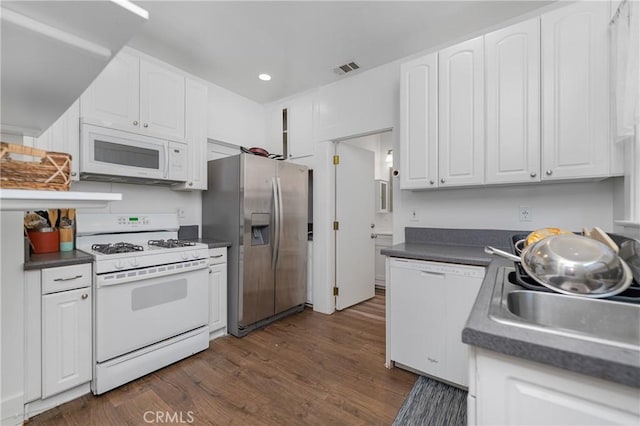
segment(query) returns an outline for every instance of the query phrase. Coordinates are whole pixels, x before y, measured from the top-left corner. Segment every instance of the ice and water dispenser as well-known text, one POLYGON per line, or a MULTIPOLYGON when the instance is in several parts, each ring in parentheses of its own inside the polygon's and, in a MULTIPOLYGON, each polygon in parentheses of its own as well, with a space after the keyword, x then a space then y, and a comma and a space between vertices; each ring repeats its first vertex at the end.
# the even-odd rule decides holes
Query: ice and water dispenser
POLYGON ((269 245, 270 240, 270 213, 251 213, 251 246, 269 245))

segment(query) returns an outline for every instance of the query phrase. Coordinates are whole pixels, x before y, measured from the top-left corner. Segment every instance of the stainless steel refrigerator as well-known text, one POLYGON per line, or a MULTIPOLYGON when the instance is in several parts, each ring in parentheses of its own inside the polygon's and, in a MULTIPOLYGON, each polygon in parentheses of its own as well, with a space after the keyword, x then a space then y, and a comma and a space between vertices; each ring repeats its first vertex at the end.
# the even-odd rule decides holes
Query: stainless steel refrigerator
POLYGON ((306 298, 307 256, 308 170, 305 166, 270 159, 250 154, 242 154, 208 162, 208 190, 202 193, 202 210, 203 238, 213 238, 231 241, 228 258, 228 333, 240 337, 255 329, 289 314, 303 309, 306 298))

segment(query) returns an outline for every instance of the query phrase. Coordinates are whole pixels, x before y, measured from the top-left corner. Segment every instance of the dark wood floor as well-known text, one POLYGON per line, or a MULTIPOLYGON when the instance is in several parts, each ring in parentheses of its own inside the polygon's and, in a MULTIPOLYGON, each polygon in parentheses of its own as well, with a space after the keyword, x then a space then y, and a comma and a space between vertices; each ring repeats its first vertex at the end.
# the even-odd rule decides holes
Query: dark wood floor
POLYGON ((154 419, 156 411, 165 416, 162 420, 174 419, 176 423, 256 425, 346 424, 387 425, 391 423, 416 379, 414 374, 398 369, 388 370, 384 367, 385 349, 384 293, 378 290, 375 298, 329 316, 316 313, 309 309, 280 321, 240 339, 229 336, 213 341, 207 350, 100 396, 87 395, 37 416, 29 421, 29 425, 139 425, 154 419))

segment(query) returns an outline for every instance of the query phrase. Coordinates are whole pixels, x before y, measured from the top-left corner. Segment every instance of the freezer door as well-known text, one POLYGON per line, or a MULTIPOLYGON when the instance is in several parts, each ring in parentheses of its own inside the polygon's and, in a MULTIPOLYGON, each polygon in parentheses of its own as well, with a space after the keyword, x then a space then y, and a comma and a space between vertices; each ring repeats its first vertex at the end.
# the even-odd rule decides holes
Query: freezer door
POLYGON ((294 306, 302 304, 306 302, 307 256, 308 177, 308 169, 304 166, 279 161, 277 163, 279 188, 281 204, 281 219, 279 229, 280 234, 275 277, 275 313, 280 313, 294 306))
POLYGON ((242 272, 239 282, 238 319, 238 327, 244 327, 274 315, 274 274, 272 265, 274 256, 273 240, 275 224, 274 219, 275 162, 262 157, 250 155, 242 155, 242 181, 241 186, 242 198, 243 225, 242 229, 243 235, 239 258, 240 262, 239 267, 242 272))

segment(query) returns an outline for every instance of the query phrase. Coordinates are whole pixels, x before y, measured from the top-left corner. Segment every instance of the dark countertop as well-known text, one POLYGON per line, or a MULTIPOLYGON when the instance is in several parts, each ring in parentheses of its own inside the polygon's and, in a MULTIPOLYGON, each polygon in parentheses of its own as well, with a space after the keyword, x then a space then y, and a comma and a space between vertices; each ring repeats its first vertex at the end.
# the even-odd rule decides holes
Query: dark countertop
POLYGON ((38 254, 32 254, 30 259, 24 261, 24 270, 38 270, 48 268, 64 266, 87 263, 91 263, 94 259, 92 255, 79 250, 71 250, 73 251, 38 254))
MULTIPOLYGON (((640 349, 634 350, 603 343, 588 341, 563 335, 556 335, 533 328, 527 328, 499 322, 491 318, 490 313, 495 286, 502 283, 506 267, 513 268, 513 263, 507 260, 498 259, 491 262, 486 272, 485 277, 462 334, 462 341, 467 344, 526 359, 637 388, 640 388, 640 349)), ((637 324, 626 324, 631 327, 638 327, 637 324)))
POLYGON ((501 272, 505 266, 513 266, 513 262, 484 253, 484 245, 491 245, 511 251, 510 236, 515 233, 522 233, 527 231, 483 230, 459 230, 424 228, 405 228, 405 243, 381 250, 381 254, 393 257, 471 265, 487 267, 485 277, 462 334, 462 341, 467 344, 569 370, 638 388, 640 384, 640 352, 602 343, 591 342, 575 338, 557 336, 543 331, 498 322, 488 315, 495 285, 502 280, 501 272), (464 243, 466 237, 468 244, 464 243))
POLYGON ((207 244, 209 247, 209 249, 216 248, 226 247, 230 247, 232 245, 231 242, 221 240, 206 238, 196 238, 194 239, 188 239, 189 241, 193 241, 199 243, 207 244))

